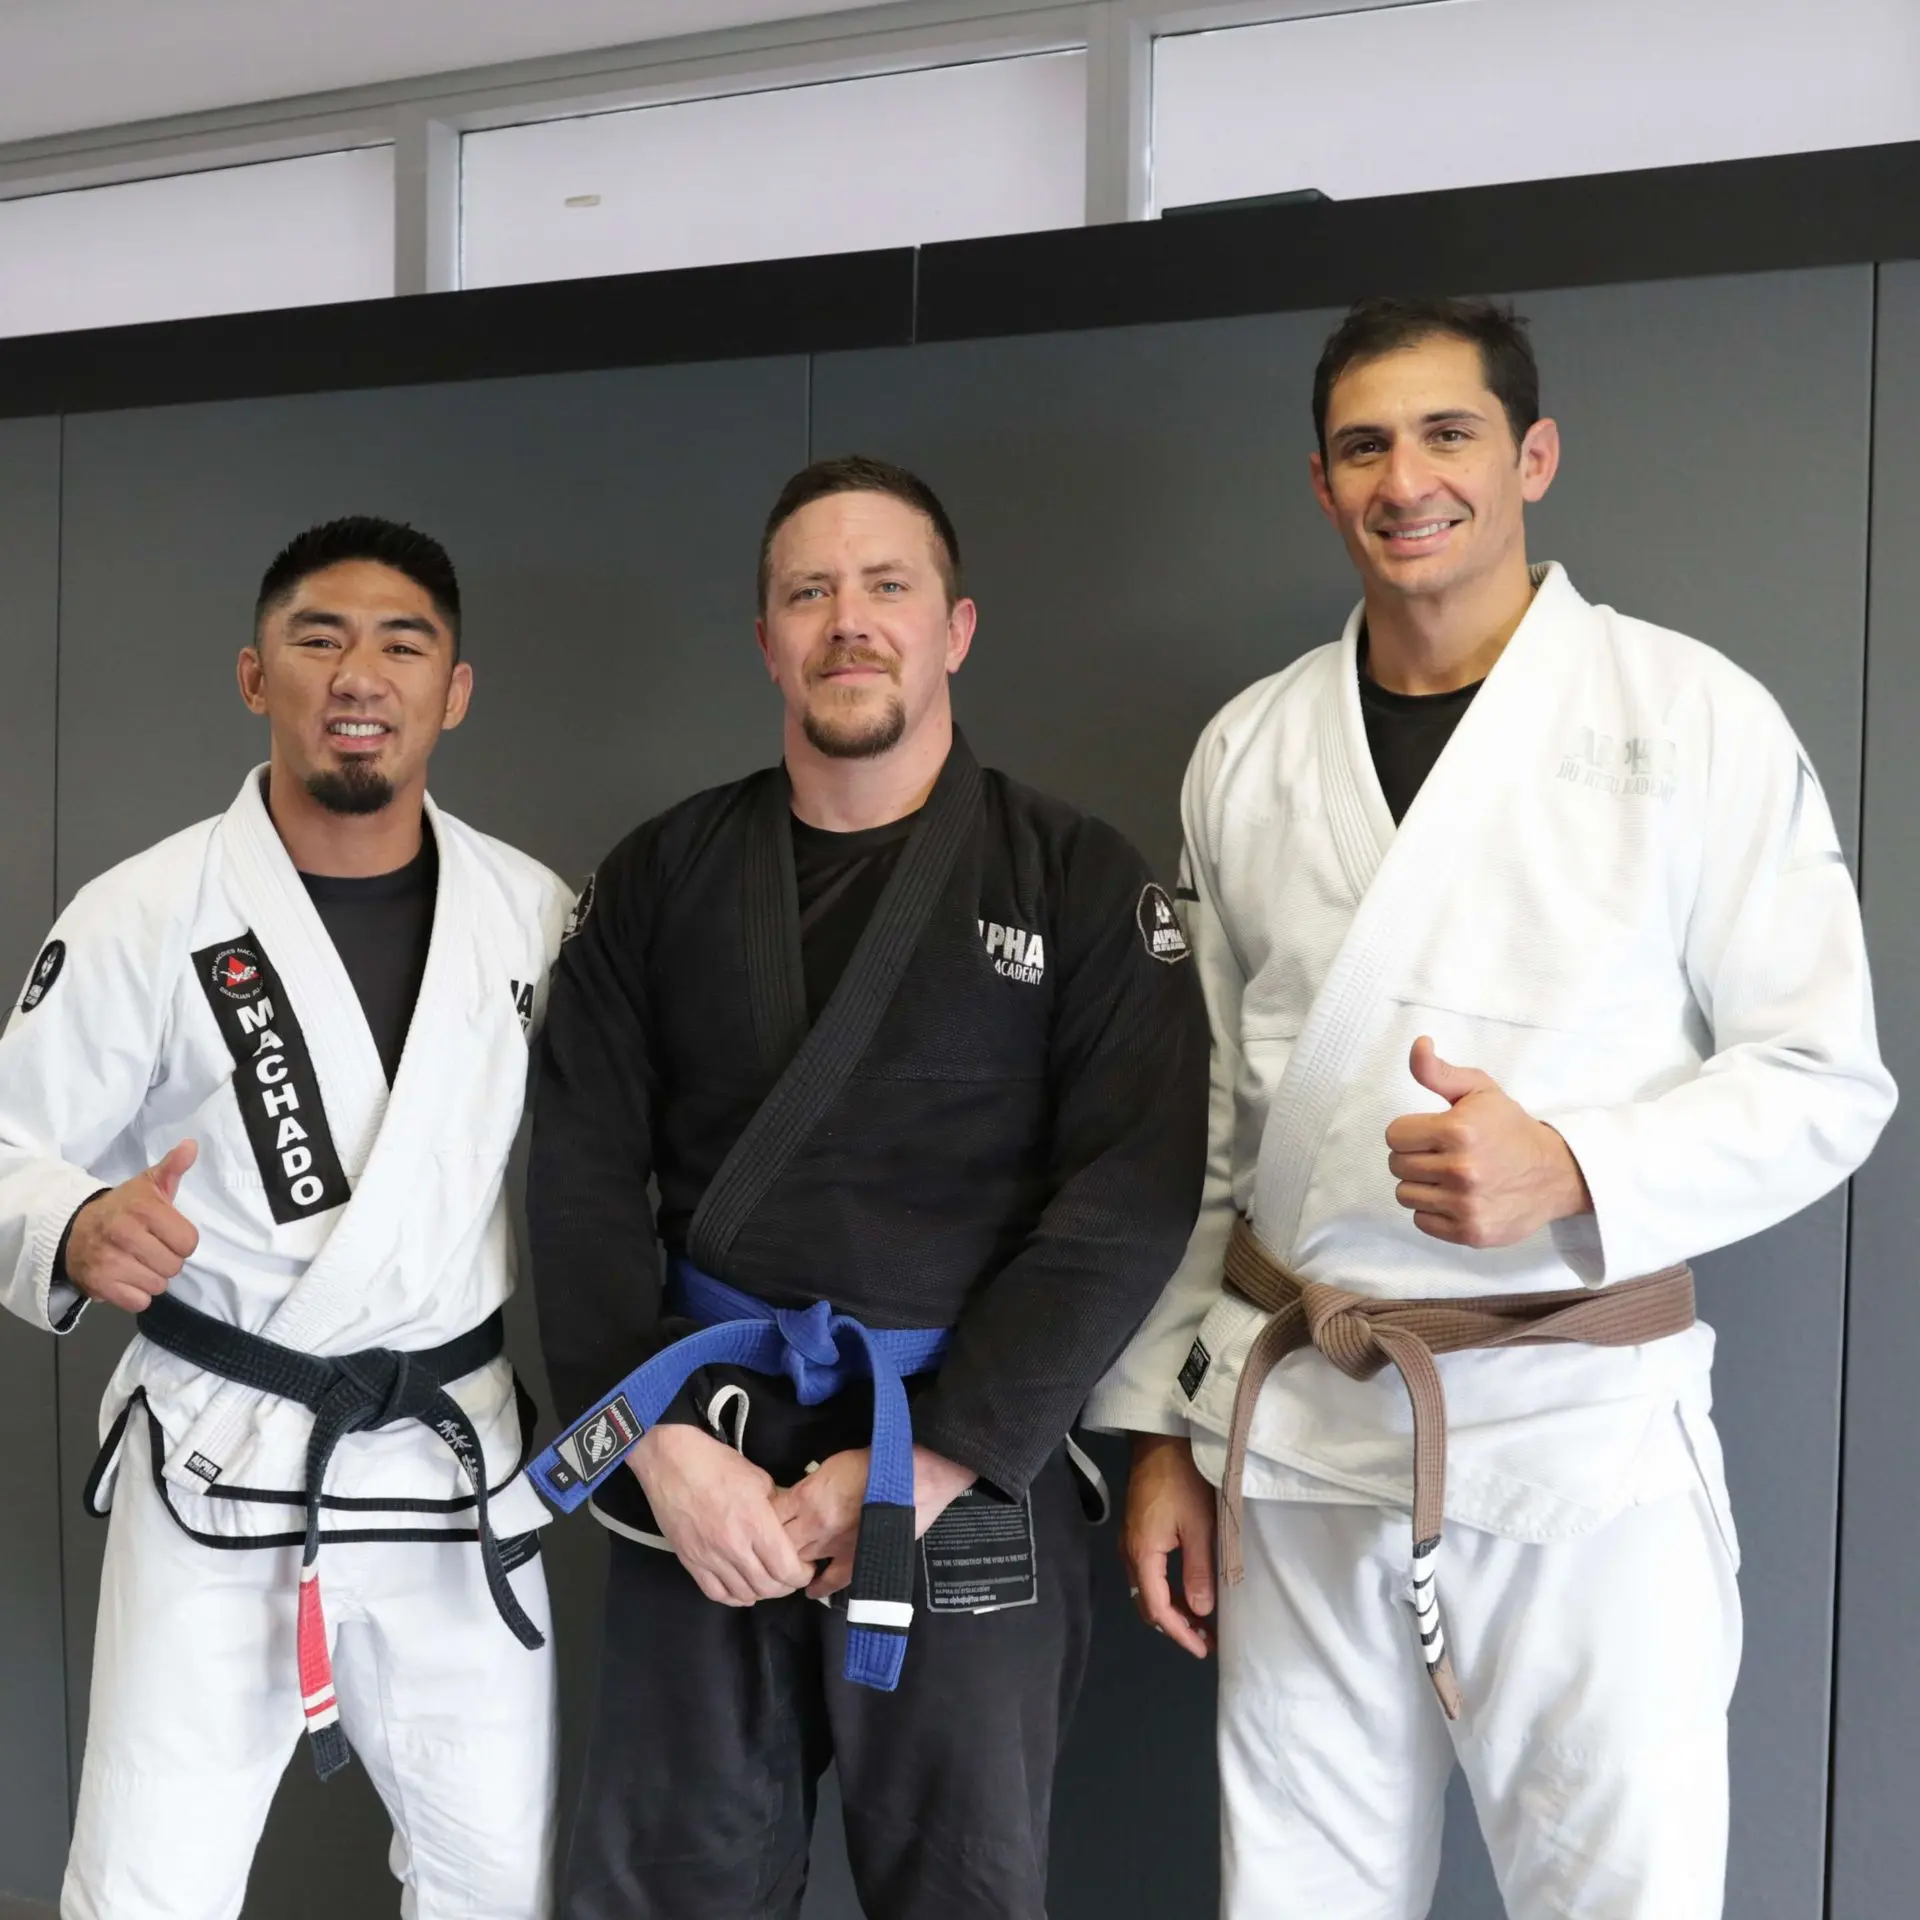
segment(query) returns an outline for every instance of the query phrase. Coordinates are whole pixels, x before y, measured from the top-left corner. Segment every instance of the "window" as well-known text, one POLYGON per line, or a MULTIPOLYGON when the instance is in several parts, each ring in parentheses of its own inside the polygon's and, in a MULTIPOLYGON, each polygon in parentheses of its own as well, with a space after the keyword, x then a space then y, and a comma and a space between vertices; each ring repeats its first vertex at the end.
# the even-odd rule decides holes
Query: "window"
POLYGON ((464 285, 477 286, 883 247, 1081 223, 1085 201, 1086 55, 1065 51, 739 95, 469 134, 462 144, 464 285))
POLYGON ((392 295, 394 250, 392 148, 370 148, 0 202, 0 336, 392 295))
POLYGON ((1920 138, 1920 8, 1911 0, 1518 0, 1443 0, 1161 39, 1155 46, 1153 136, 1155 202, 1162 208, 1314 188, 1340 199, 1920 138))

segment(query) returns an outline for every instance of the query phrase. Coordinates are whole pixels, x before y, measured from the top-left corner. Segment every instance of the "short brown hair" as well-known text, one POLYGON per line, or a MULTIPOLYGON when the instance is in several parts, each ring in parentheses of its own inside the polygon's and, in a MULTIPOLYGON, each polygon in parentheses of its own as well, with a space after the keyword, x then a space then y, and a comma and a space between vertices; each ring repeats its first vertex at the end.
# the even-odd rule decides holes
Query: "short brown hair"
POLYGON ((758 605, 765 610, 771 583, 771 549, 779 529, 801 509, 821 499, 851 492, 879 493, 894 498, 923 515, 932 524, 940 570, 950 606, 962 596, 960 547, 954 526, 940 499, 926 482, 902 467, 870 456, 848 455, 818 461, 788 479, 767 519, 759 549, 758 605))
POLYGON ((1353 365, 1411 347, 1436 336, 1460 339, 1478 348, 1487 387, 1500 400, 1517 446, 1540 416, 1539 376, 1526 321, 1511 305, 1484 299, 1374 297, 1356 301, 1325 344, 1314 377, 1312 403, 1316 437, 1323 461, 1326 457, 1326 424, 1332 388, 1340 376, 1353 365))

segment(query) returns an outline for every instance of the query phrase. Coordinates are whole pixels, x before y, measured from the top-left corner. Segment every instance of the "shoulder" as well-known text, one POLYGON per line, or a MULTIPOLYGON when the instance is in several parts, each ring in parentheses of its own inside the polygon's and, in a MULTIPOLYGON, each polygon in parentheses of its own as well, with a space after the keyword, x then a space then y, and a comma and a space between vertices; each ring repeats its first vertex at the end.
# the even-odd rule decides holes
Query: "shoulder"
POLYGON ((1291 726, 1315 724, 1317 706, 1338 666, 1341 651, 1337 641, 1313 648, 1277 672, 1251 684, 1217 711, 1202 729, 1189 764, 1189 780, 1214 781, 1226 776, 1249 751, 1265 752, 1274 734, 1291 726))
POLYGON ((444 857, 462 857, 483 876, 482 885, 490 889, 509 927, 539 929, 549 958, 556 949, 574 902, 573 888, 543 863, 511 844, 476 829, 436 808, 433 825, 444 857))
POLYGON ((139 930, 186 923, 197 903, 219 822, 218 817, 197 823, 120 862, 82 885, 60 917, 61 928, 126 936, 139 930))
POLYGON ((717 834, 742 813, 746 800, 771 773, 767 770, 698 792, 640 823, 611 849, 595 868, 596 894, 609 887, 626 893, 663 884, 708 849, 717 834))
POLYGON ((1775 742, 1795 737, 1779 701, 1758 677, 1707 642, 1600 604, 1589 609, 1604 639, 1611 667, 1642 708, 1666 716, 1676 726, 1702 728, 1708 744, 1728 745, 1749 739, 1775 742))

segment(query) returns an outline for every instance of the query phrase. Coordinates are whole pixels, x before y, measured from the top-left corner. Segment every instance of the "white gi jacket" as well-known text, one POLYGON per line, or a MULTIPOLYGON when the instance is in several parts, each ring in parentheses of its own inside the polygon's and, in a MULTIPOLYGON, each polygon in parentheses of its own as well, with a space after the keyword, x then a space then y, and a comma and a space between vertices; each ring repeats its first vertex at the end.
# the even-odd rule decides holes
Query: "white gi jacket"
MULTIPOLYGON (((29 1322, 63 1332, 78 1319, 79 1296, 52 1278, 57 1247, 80 1202, 148 1167, 186 1137, 200 1146, 175 1202, 201 1238, 171 1290, 185 1303, 285 1345, 327 1356, 378 1346, 418 1350, 439 1345, 482 1322, 513 1290, 515 1260, 502 1184, 527 1085, 528 1039, 572 897, 539 863, 427 806, 440 862, 430 949, 400 1068, 391 1091, 350 979, 270 819, 256 768, 225 815, 190 827, 89 883, 61 916, 0 1041, 0 1300, 29 1322)), ((101 1410, 102 1436, 137 1389, 166 1437, 166 1496, 190 1528, 233 1538, 297 1531, 311 1415, 304 1406, 223 1381, 136 1337, 115 1371, 101 1410)), ((329 1472, 328 1498, 378 1502, 347 1524, 409 1531, 473 1525, 469 1493, 452 1454, 433 1433, 413 1423, 346 1437, 329 1472), (379 1513, 395 1501, 461 1502, 458 1509, 379 1513)), ((514 1473, 523 1437, 504 1357, 450 1388, 479 1431, 494 1486, 514 1473)), ((492 1508, 501 1536, 541 1524, 546 1509, 522 1482, 492 1508)))
MULTIPOLYGON (((1583 601, 1559 566, 1537 568, 1532 606, 1396 832, 1369 755, 1357 687, 1358 609, 1340 639, 1243 692, 1203 732, 1183 785, 1183 909, 1210 1006, 1214 1076, 1208 1185, 1196 1234, 1160 1303, 1093 1397, 1086 1418, 1098 1428, 1191 1433, 1201 1470, 1219 1482, 1237 1379, 1263 1314, 1221 1288, 1223 1249, 1236 1211, 1248 1213, 1262 1241, 1302 1276, 1378 1297, 1457 1296, 1598 1286, 1653 1271, 1767 1228, 1829 1191, 1865 1159, 1895 1101, 1878 1054, 1858 904, 1819 782, 1777 704, 1750 676, 1707 646, 1583 601), (1394 1117, 1441 1104, 1412 1080, 1407 1055, 1421 1033, 1453 1064, 1481 1069, 1566 1139, 1587 1178, 1595 1211, 1496 1252, 1458 1248, 1423 1235, 1397 1201, 1383 1134, 1394 1117)), ((1524 1541, 1576 1537, 1630 1504, 1704 1478, 1732 1543, 1719 1450, 1708 1415, 1713 1332, 1707 1325, 1639 1348, 1546 1347, 1442 1356, 1450 1425, 1446 1517, 1524 1541)), ((1246 1495, 1411 1506, 1411 1410, 1396 1372, 1355 1383, 1308 1350, 1281 1362, 1262 1392, 1250 1437, 1246 1495)))

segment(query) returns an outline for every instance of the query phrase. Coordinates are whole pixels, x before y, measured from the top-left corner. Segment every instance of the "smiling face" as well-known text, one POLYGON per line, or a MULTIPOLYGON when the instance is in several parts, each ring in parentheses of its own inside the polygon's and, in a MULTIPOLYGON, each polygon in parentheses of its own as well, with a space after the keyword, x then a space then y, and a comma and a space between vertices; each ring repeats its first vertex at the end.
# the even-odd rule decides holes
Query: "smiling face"
POLYGON ((464 719, 471 689, 471 668, 456 661, 455 636, 426 590, 405 574, 374 561, 347 561, 307 575, 264 612, 254 645, 241 651, 240 686, 247 705, 270 722, 273 779, 294 781, 331 813, 379 812, 399 796, 425 791, 427 763, 440 733, 464 719))
POLYGON ((951 603, 935 529, 926 515, 887 493, 845 492, 818 499, 796 511, 776 532, 769 557, 767 596, 756 633, 771 677, 781 689, 792 722, 817 752, 831 759, 864 759, 883 755, 948 711, 948 677, 964 661, 974 629, 974 603, 964 598, 951 603))
POLYGON ((1450 595, 1526 565, 1524 506, 1544 496, 1558 463, 1558 435, 1552 420, 1537 420, 1517 446, 1503 404, 1488 386, 1479 349, 1471 341, 1437 334, 1401 350, 1353 363, 1338 377, 1328 398, 1324 456, 1312 456, 1314 484, 1321 506, 1340 533, 1369 591, 1414 598, 1450 595))

